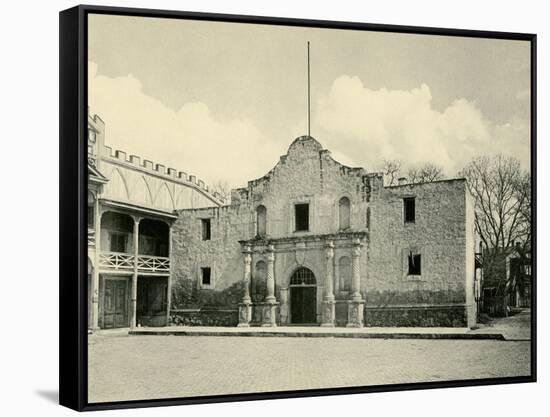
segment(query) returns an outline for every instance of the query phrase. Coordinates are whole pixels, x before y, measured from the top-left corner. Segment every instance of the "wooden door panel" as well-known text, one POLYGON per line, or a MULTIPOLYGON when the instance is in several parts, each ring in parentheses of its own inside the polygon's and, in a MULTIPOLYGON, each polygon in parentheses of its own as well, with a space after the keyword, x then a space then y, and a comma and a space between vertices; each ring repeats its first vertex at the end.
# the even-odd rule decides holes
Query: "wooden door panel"
POLYGON ((105 280, 104 297, 104 328, 110 328, 125 327, 128 325, 127 314, 127 282, 122 280, 105 280))
POLYGON ((123 327, 127 326, 126 315, 126 281, 118 281, 116 285, 117 288, 116 293, 116 297, 115 326, 117 327, 123 327))
POLYGON ((316 323, 316 287, 306 287, 292 287, 290 291, 291 293, 291 323, 295 324, 316 323))
POLYGON ((301 296, 302 298, 301 288, 291 288, 291 322, 295 324, 301 323, 303 319, 302 316, 301 301, 302 303, 301 296))
POLYGON ((304 288, 303 295, 303 313, 304 323, 316 323, 316 287, 308 287, 304 288))
POLYGON ((104 286, 104 328, 114 328, 114 314, 113 316, 114 309, 113 304, 114 306, 113 285, 113 281, 109 280, 106 280, 104 286))

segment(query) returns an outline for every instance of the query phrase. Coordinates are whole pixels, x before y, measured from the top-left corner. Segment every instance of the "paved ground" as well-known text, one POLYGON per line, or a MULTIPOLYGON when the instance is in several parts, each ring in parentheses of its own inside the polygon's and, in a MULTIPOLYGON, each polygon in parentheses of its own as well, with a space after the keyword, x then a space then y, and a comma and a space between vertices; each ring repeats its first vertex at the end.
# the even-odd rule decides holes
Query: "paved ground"
POLYGON ((487 334, 502 334, 506 340, 530 340, 531 336, 531 318, 530 309, 525 309, 520 312, 511 316, 503 318, 494 318, 488 323, 479 325, 479 329, 469 332, 472 334, 480 333, 487 334))
POLYGON ((396 340, 328 338, 294 338, 181 336, 129 336, 123 332, 109 332, 89 336, 89 398, 90 402, 208 395, 368 385, 529 375, 530 343, 525 341, 463 340, 396 340))

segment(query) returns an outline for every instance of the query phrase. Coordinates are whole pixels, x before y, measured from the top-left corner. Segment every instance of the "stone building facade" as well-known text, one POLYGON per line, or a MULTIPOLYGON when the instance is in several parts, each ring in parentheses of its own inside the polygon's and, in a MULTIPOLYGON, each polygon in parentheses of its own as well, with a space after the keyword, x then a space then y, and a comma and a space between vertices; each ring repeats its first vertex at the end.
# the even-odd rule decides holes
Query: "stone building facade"
POLYGON ((238 326, 262 325, 267 326, 302 324, 329 326, 474 326, 476 316, 475 289, 475 240, 473 203, 463 178, 412 185, 405 184, 385 188, 382 173, 370 173, 362 168, 350 168, 339 163, 312 137, 304 136, 296 139, 272 170, 263 177, 249 182, 247 187, 232 191, 230 204, 213 204, 209 207, 179 208, 171 227, 171 263, 172 297, 178 298, 178 307, 182 312, 194 302, 184 294, 187 287, 198 293, 222 293, 231 289, 232 296, 217 309, 238 310, 238 326))

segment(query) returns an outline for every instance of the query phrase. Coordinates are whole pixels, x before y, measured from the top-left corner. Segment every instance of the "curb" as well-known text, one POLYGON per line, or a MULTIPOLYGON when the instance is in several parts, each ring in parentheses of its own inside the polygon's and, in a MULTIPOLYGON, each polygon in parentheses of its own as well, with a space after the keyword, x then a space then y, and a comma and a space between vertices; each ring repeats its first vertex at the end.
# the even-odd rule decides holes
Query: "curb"
POLYGON ((507 340, 503 334, 497 333, 414 333, 358 333, 354 332, 344 333, 316 332, 276 332, 264 331, 260 332, 248 331, 233 332, 225 331, 191 331, 179 330, 171 331, 139 330, 133 330, 128 333, 129 335, 154 336, 208 336, 241 337, 320 337, 370 339, 401 339, 458 340, 507 340))

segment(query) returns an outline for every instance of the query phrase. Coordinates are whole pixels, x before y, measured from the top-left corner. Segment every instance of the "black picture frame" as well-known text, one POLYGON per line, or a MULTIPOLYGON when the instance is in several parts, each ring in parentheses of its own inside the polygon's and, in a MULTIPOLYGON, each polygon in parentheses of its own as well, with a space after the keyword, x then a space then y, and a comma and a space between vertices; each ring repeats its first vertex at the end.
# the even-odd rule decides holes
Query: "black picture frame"
POLYGON ((60 336, 59 401, 61 405, 80 411, 240 401, 409 390, 533 382, 537 379, 536 323, 537 319, 537 290, 536 179, 537 96, 536 92, 537 38, 534 34, 375 24, 237 15, 82 5, 60 12, 60 106, 59 110, 60 140, 60 241, 59 318, 60 336), (87 397, 87 287, 86 283, 87 217, 87 152, 86 148, 88 103, 87 96, 87 45, 88 35, 87 16, 92 13, 116 15, 291 26, 402 33, 516 40, 529 41, 531 46, 531 158, 532 192, 532 258, 531 375, 523 377, 491 378, 484 379, 418 383, 293 391, 164 399, 153 399, 89 404, 87 397))

